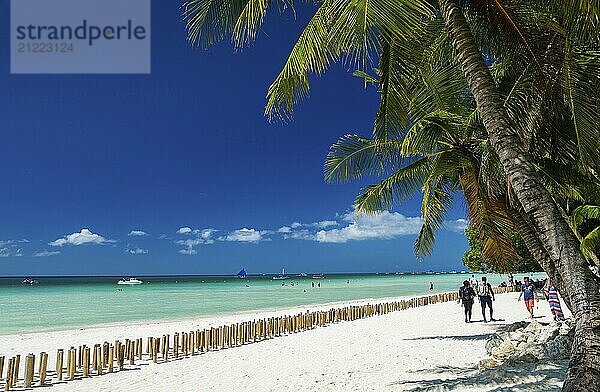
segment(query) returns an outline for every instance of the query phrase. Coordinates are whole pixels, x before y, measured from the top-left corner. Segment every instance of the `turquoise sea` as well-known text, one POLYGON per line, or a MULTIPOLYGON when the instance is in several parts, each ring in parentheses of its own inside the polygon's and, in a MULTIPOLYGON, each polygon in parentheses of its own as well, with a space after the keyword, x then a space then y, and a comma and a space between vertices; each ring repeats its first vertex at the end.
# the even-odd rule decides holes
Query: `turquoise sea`
MULTIPOLYGON (((137 277, 145 283, 137 286, 125 286, 116 284, 120 277, 38 277, 39 284, 31 286, 21 284, 22 278, 0 278, 0 334, 6 334, 67 329, 95 325, 146 320, 174 320, 261 310, 271 310, 304 305, 321 304, 340 301, 415 295, 430 293, 429 282, 434 282, 434 292, 454 291, 470 274, 411 275, 381 274, 336 274, 320 279, 290 275, 288 280, 273 280, 271 276, 249 276, 245 280, 229 276, 167 276, 137 277)), ((506 276, 496 275, 487 275, 493 286, 507 280, 506 276)))

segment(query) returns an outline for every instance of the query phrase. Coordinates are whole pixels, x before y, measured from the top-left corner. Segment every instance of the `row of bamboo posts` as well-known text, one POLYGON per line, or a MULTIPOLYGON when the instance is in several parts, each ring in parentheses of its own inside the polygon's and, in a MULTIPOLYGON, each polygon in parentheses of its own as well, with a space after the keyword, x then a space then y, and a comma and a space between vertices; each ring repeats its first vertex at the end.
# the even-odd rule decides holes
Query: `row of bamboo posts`
MULTIPOLYGON (((314 311, 278 317, 272 317, 192 331, 147 337, 144 344, 143 338, 118 340, 113 343, 105 342, 91 346, 70 347, 67 351, 58 348, 56 355, 55 371, 48 371, 48 354, 44 352, 40 353, 36 374, 35 355, 30 352, 24 359, 24 373, 20 379, 21 354, 8 359, 5 364, 5 357, 0 355, 0 382, 4 382, 4 391, 12 390, 21 385, 25 388, 48 385, 52 383, 86 378, 124 370, 126 366, 135 367, 137 361, 146 361, 156 363, 193 356, 211 351, 234 347, 312 329, 334 323, 355 320, 407 309, 443 302, 458 300, 458 293, 452 292, 382 303, 358 305, 314 311)), ((510 287, 493 288, 496 294, 512 291, 510 287)))

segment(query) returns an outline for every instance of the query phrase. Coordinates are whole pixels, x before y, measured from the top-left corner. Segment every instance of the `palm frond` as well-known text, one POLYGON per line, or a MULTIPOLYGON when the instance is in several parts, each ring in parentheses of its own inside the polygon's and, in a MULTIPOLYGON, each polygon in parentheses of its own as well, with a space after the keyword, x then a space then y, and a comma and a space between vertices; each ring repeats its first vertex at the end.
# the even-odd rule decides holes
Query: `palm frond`
POLYGON ((576 227, 582 225, 586 220, 595 219, 600 219, 600 206, 592 205, 583 205, 578 207, 572 212, 571 217, 573 223, 576 227))
POLYGON ((355 210, 360 213, 373 213, 379 211, 390 209, 394 204, 405 200, 421 190, 425 181, 431 162, 428 158, 420 158, 406 165, 378 183, 362 188, 354 203, 355 210))
POLYGON ((358 179, 364 176, 377 175, 383 174, 387 168, 393 168, 398 166, 402 159, 399 153, 401 149, 402 143, 395 140, 380 141, 376 140, 366 139, 356 135, 348 134, 340 138, 336 143, 332 145, 326 159, 324 170, 325 180, 328 182, 343 182, 358 179))
POLYGON ((584 237, 580 244, 580 248, 583 254, 589 259, 593 259, 597 252, 600 248, 600 227, 596 227, 596 228, 592 230, 589 234, 584 237))

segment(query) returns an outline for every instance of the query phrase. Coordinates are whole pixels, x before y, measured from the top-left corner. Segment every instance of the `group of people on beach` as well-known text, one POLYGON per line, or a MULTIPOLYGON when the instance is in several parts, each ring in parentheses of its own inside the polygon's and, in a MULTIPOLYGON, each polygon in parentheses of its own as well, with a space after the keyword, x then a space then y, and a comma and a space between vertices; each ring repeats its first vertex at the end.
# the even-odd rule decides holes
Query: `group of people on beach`
POLYGON ((488 282, 486 277, 482 277, 480 283, 473 274, 472 277, 464 281, 462 286, 459 289, 459 298, 458 302, 461 303, 464 308, 465 322, 470 323, 472 316, 472 308, 476 298, 478 298, 481 305, 482 313, 484 322, 488 322, 486 315, 486 308, 489 308, 489 321, 496 321, 493 317, 493 301, 495 301, 495 296, 490 283, 488 282))
MULTIPOLYGON (((495 298, 491 284, 488 282, 486 277, 482 277, 480 283, 473 274, 469 279, 464 281, 462 286, 459 289, 459 298, 458 302, 464 307, 465 321, 470 324, 472 315, 472 308, 476 297, 478 298, 482 309, 483 321, 488 322, 486 315, 486 308, 489 308, 489 321, 496 321, 493 317, 493 302, 495 298)), ((536 285, 529 277, 524 277, 523 282, 518 287, 520 293, 517 301, 523 300, 532 320, 534 317, 534 308, 535 302, 539 302, 536 285)), ((551 282, 547 282, 547 297, 554 320, 563 320, 564 316, 561 308, 557 289, 551 282)))

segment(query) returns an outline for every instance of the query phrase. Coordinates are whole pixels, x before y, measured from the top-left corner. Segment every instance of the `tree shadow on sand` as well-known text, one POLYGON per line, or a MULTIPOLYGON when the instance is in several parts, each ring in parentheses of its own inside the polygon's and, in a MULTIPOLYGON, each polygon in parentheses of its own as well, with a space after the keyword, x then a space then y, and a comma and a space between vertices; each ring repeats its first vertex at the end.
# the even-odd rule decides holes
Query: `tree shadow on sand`
POLYGON ((515 366, 502 365, 496 368, 486 369, 481 370, 475 367, 468 367, 464 368, 449 366, 442 366, 435 368, 417 370, 411 373, 416 377, 422 375, 428 379, 412 380, 402 380, 389 384, 390 387, 408 391, 450 391, 460 389, 495 392, 512 391, 560 391, 563 380, 565 376, 568 362, 564 360, 556 363, 522 364, 515 366))
POLYGON ((439 340, 460 340, 469 341, 486 340, 490 338, 494 333, 483 333, 485 334, 470 335, 466 335, 444 336, 426 336, 410 338, 405 338, 401 340, 411 341, 422 340, 432 340, 430 339, 439 340))

